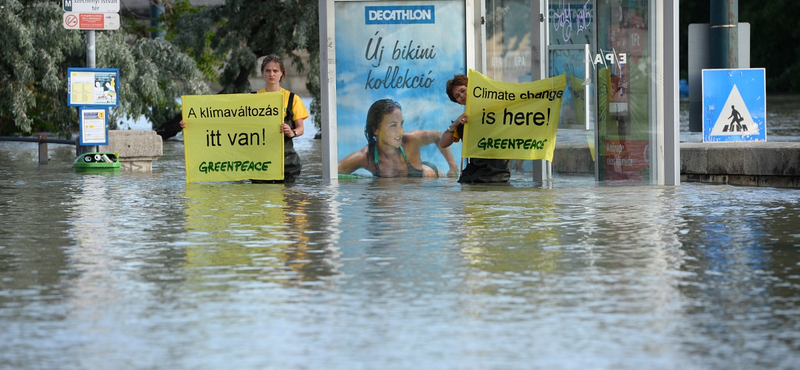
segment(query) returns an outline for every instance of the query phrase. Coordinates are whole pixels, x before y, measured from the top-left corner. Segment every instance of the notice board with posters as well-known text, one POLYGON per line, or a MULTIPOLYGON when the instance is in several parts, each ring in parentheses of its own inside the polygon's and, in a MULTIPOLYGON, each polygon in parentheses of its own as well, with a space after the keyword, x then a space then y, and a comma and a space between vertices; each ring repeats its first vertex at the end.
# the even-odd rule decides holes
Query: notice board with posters
MULTIPOLYGON (((446 82, 457 74, 467 74, 467 6, 464 1, 454 0, 432 1, 330 1, 321 11, 321 40, 329 40, 323 46, 323 57, 329 64, 323 67, 323 136, 323 146, 331 157, 325 163, 324 174, 336 179, 338 171, 336 163, 350 154, 363 150, 368 145, 367 114, 371 106, 380 100, 391 100, 401 107, 404 133, 442 133, 466 108, 451 101, 446 93, 446 82)), ((447 171, 449 163, 435 144, 425 144, 418 149, 421 160, 447 171)), ((449 148, 456 161, 460 161, 461 144, 455 144, 449 148)), ((371 172, 361 168, 348 175, 373 176, 371 172)))
POLYGON ((68 68, 68 106, 94 106, 115 107, 119 105, 119 69, 113 68, 68 68))

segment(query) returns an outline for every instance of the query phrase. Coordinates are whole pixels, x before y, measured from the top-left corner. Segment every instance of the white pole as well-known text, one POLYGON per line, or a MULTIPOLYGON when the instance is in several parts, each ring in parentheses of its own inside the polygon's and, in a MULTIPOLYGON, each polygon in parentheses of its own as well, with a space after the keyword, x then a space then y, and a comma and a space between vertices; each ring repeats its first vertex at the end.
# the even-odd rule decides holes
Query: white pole
POLYGON ((96 68, 96 54, 95 39, 96 39, 94 30, 87 30, 86 48, 87 54, 87 68, 96 68))
MULTIPOLYGON (((95 44, 96 40, 96 35, 94 30, 87 30, 86 45, 86 63, 88 68, 96 68, 96 48, 95 44)), ((99 151, 99 146, 80 146, 78 152, 79 155, 84 153, 91 152, 95 152, 99 151)))

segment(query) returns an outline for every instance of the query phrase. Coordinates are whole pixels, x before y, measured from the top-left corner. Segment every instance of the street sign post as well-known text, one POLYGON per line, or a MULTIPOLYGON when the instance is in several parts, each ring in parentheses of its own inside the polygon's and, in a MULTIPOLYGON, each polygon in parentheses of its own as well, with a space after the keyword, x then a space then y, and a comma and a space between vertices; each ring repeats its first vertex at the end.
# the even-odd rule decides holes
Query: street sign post
MULTIPOLYGON (((117 30, 121 27, 119 14, 121 0, 63 0, 62 5, 64 11, 62 25, 65 29, 86 30, 87 62, 87 67, 91 69, 95 68, 95 30, 117 30)), ((109 78, 110 91, 97 85, 101 81, 95 80, 95 86, 77 81, 75 86, 70 85, 70 106, 84 106, 88 103, 95 103, 102 106, 117 106, 119 102, 118 94, 115 89, 115 84, 118 80, 118 71, 115 71, 113 83, 109 78), (73 97, 79 100, 72 101, 73 97)), ((102 117, 107 120, 107 112, 105 107, 102 112, 89 110, 87 114, 97 116, 93 119, 89 119, 91 128, 87 131, 94 132, 95 140, 102 135, 97 135, 100 125, 95 123, 102 117)), ((78 153, 85 153, 84 146, 95 146, 92 140, 83 140, 84 130, 82 126, 82 140, 78 149, 78 153)), ((72 77, 92 74, 92 72, 69 72, 72 77)), ((95 71, 100 75, 103 71, 95 71)))
POLYGON ((740 69, 702 69, 703 138, 703 142, 758 141, 766 141, 767 128, 766 99, 766 77, 764 68, 744 68, 740 69))
POLYGON ((81 13, 65 12, 63 15, 63 27, 66 29, 93 30, 116 30, 120 28, 120 18, 118 13, 81 13))
POLYGON ((63 8, 65 12, 86 13, 119 13, 120 9, 120 0, 63 0, 63 8))

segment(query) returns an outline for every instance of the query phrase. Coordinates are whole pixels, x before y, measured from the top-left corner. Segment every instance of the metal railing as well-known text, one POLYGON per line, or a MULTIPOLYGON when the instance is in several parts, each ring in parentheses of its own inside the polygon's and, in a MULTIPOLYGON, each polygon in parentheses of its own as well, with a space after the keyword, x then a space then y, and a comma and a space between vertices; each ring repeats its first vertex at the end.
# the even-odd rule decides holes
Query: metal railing
POLYGON ((68 139, 50 139, 45 135, 40 135, 37 137, 14 137, 0 136, 0 141, 32 142, 39 143, 39 165, 43 165, 48 164, 49 160, 47 144, 51 143, 56 144, 68 144, 76 146, 76 155, 79 155, 80 146, 77 139, 70 140, 68 139))

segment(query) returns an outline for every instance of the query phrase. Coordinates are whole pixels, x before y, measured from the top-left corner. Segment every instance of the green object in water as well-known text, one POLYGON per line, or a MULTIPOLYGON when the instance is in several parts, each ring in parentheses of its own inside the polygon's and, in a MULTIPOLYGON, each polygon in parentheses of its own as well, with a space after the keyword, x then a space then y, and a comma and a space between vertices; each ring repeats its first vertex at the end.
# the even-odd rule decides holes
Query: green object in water
POLYGON ((114 153, 106 152, 90 152, 79 155, 73 163, 73 167, 76 172, 119 172, 121 167, 118 156, 114 153))

